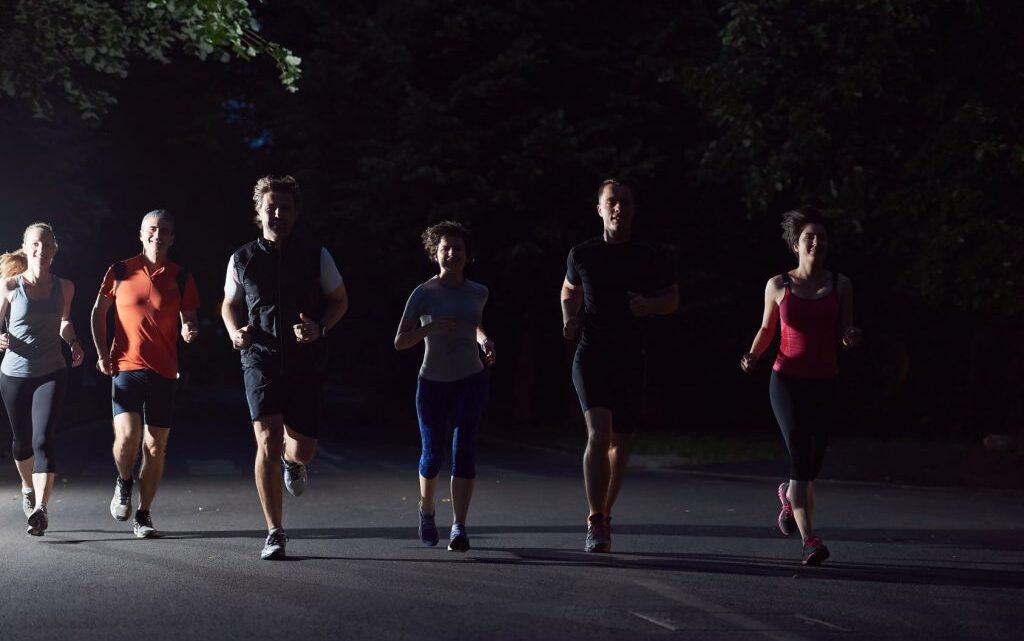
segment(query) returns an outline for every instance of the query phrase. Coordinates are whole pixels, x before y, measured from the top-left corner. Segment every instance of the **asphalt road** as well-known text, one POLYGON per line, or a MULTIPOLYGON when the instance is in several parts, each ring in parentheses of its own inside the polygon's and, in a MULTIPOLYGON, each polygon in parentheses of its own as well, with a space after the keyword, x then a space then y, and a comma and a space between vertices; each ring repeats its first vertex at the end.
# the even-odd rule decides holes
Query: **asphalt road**
MULTIPOLYGON (((878 485, 828 484, 819 488, 818 526, 834 557, 819 569, 799 565, 799 541, 774 534, 774 486, 765 482, 710 478, 665 470, 633 470, 616 509, 612 555, 583 553, 585 511, 576 457, 489 443, 480 453, 478 488, 469 526, 473 549, 465 554, 421 547, 416 536, 416 434, 397 443, 340 437, 326 443, 310 471, 310 489, 300 498, 284 497, 290 560, 264 563, 258 557, 265 533, 251 476, 253 445, 244 422, 178 427, 172 437, 167 475, 153 510, 154 524, 167 535, 161 540, 136 540, 128 523, 117 523, 107 513, 114 478, 108 427, 100 422, 63 433, 58 447, 62 468, 45 538, 26 536, 13 465, 5 464, 0 481, 0 639, 335 639, 702 639, 1020 639, 1024 613, 1024 503, 1019 493, 904 488, 878 485)), ((450 522, 447 502, 438 510, 441 534, 450 522)))

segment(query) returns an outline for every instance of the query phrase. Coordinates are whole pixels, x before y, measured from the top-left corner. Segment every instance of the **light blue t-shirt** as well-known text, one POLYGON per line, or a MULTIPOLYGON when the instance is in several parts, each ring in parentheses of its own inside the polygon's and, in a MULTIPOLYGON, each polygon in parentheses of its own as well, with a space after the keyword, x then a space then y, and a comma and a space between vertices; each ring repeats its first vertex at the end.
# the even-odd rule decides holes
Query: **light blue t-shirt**
POLYGON ((488 288, 468 279, 456 288, 443 284, 438 277, 434 277, 414 289, 407 302, 402 320, 415 319, 422 325, 428 325, 433 319, 452 318, 456 320, 456 327, 452 331, 425 336, 424 357, 419 376, 432 381, 447 382, 459 380, 480 372, 483 368, 476 339, 476 329, 482 322, 482 312, 488 296, 488 288))

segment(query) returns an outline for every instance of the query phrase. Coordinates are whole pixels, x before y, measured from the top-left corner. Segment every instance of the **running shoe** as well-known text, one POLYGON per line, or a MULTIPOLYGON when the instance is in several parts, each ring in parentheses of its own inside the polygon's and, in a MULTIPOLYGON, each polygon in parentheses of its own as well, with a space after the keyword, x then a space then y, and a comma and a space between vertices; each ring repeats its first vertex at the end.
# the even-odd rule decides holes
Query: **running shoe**
POLYGON ((34 489, 22 487, 22 506, 25 517, 27 518, 31 515, 35 508, 35 498, 34 489))
POLYGON ((803 548, 803 559, 802 563, 805 565, 818 565, 829 558, 830 554, 828 549, 819 537, 815 536, 811 536, 804 539, 803 548))
POLYGON ((424 513, 422 509, 418 509, 419 515, 419 523, 418 532, 420 540, 424 546, 436 546, 439 540, 439 536, 435 521, 435 513, 424 513))
POLYGON ((450 542, 448 546, 448 551, 464 552, 468 551, 470 547, 469 539, 464 525, 455 522, 452 526, 450 534, 450 542))
POLYGON ((282 464, 284 472, 284 481, 285 487, 289 493, 296 497, 301 495, 305 491, 307 483, 307 470, 305 465, 288 461, 282 457, 282 464))
POLYGON ((610 522, 601 514, 596 514, 589 517, 584 551, 595 553, 606 553, 611 551, 611 545, 610 522))
POLYGON ((778 487, 777 494, 782 507, 777 519, 777 528, 782 535, 788 536, 797 530, 797 526, 791 503, 788 499, 787 495, 789 484, 788 482, 783 482, 778 487))
POLYGON ((41 505, 34 509, 27 519, 27 534, 34 536, 43 536, 48 526, 48 520, 46 507, 41 505))
POLYGON ((138 538, 160 538, 161 534, 157 531, 153 525, 151 515, 149 510, 142 511, 141 509, 136 511, 133 521, 133 525, 134 535, 138 538))
POLYGON ((118 477, 115 486, 113 497, 110 504, 110 512, 112 517, 119 521, 127 521, 132 512, 132 493, 133 481, 130 479, 127 481, 118 477))
POLYGON ((288 535, 282 529, 278 528, 271 531, 268 536, 261 552, 261 560, 282 560, 286 558, 286 546, 288 539, 288 535))

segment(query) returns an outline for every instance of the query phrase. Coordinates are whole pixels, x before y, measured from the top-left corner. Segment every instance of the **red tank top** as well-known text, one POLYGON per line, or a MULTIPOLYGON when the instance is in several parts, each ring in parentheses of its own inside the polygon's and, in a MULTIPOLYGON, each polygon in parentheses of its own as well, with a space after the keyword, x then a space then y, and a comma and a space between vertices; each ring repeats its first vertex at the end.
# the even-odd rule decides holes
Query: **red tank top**
POLYGON ((780 305, 781 341, 773 369, 781 373, 802 378, 829 378, 838 376, 837 350, 840 309, 838 293, 838 274, 833 273, 833 289, 821 299, 804 299, 792 294, 788 274, 784 275, 786 290, 780 305))

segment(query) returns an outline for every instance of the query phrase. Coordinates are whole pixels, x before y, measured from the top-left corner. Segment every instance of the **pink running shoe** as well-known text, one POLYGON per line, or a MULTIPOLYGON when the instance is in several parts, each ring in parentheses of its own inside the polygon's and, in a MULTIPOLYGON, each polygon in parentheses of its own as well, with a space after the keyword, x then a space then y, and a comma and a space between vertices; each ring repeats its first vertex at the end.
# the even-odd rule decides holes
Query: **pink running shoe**
POLYGON ((815 536, 810 536, 805 539, 803 545, 803 558, 802 563, 805 565, 819 565, 824 561, 829 558, 830 552, 819 537, 815 536))
POLYGON ((787 495, 789 484, 788 482, 783 482, 778 487, 777 493, 781 504, 781 510, 778 516, 777 523, 777 528, 782 535, 788 536, 798 529, 790 501, 788 500, 787 495))

